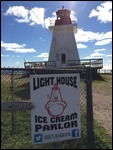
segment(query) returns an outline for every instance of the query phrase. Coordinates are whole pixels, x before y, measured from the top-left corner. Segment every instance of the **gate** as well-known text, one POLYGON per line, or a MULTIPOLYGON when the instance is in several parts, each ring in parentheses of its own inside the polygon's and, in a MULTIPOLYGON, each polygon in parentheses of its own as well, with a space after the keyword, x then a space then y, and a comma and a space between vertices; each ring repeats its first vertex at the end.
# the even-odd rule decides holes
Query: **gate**
POLYGON ((46 148, 50 149, 57 148, 57 149, 61 148, 84 149, 93 149, 94 147, 94 143, 93 122, 93 117, 92 96, 92 80, 91 69, 89 66, 89 68, 67 69, 31 69, 9 68, 1 68, 1 99, 2 103, 1 108, 3 110, 8 110, 6 111, 2 111, 1 116, 1 145, 3 149, 11 148, 15 149, 20 148, 26 148, 24 149, 35 148, 39 149, 42 148, 46 148), (31 142, 31 125, 30 110, 28 109, 32 109, 32 103, 31 105, 29 101, 30 99, 30 75, 39 74, 58 74, 63 73, 80 73, 80 102, 81 108, 80 106, 81 112, 81 138, 79 139, 50 143, 38 145, 33 145, 31 142), (20 107, 24 107, 23 102, 25 105, 26 110, 20 107))

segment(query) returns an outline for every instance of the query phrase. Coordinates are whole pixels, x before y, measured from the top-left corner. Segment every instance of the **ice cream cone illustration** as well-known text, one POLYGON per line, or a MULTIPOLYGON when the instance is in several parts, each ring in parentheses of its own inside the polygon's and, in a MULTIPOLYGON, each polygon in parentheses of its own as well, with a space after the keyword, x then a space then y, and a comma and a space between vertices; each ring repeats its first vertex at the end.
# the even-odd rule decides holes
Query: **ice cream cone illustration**
POLYGON ((53 84, 55 85, 53 86, 49 100, 45 106, 45 108, 47 111, 49 115, 54 116, 54 117, 59 116, 63 113, 65 108, 66 108, 67 104, 66 102, 62 100, 62 97, 60 89, 57 84, 53 84))

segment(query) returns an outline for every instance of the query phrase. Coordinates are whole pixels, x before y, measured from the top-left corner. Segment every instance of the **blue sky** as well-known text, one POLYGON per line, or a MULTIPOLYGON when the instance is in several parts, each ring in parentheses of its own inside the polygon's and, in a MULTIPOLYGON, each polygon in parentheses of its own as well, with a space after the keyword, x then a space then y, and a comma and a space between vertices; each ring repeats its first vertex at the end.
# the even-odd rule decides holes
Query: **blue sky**
POLYGON ((71 18, 74 24, 76 21, 78 26, 77 32, 75 35, 79 55, 81 59, 88 59, 103 58, 104 62, 104 66, 103 69, 112 69, 112 1, 2 1, 1 4, 1 67, 9 67, 7 66, 14 67, 24 67, 24 61, 47 61, 48 59, 51 43, 52 38, 52 34, 49 30, 50 23, 50 19, 53 24, 56 17, 56 12, 64 6, 66 10, 67 9, 71 10, 71 18))

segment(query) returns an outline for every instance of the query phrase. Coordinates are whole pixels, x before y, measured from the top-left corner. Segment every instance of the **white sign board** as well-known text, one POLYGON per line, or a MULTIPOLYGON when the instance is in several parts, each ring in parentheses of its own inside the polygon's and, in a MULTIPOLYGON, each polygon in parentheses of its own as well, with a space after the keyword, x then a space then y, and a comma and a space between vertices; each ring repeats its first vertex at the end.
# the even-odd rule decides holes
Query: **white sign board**
POLYGON ((35 108, 31 110, 31 118, 32 138, 32 143, 37 144, 50 142, 66 140, 71 139, 80 138, 81 134, 80 119, 80 78, 79 74, 75 74, 71 73, 73 74, 53 74, 31 75, 30 78, 30 86, 31 102, 35 108))

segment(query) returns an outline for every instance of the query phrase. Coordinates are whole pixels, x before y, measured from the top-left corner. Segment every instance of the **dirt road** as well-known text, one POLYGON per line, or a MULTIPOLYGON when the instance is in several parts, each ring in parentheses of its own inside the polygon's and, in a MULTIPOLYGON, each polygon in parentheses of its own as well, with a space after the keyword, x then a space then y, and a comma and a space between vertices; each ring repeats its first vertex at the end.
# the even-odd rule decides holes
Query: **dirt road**
POLYGON ((97 92, 93 92, 93 107, 94 117, 100 124, 101 122, 101 125, 107 129, 111 136, 112 134, 112 94, 110 93, 103 93, 100 91, 95 91, 97 92))

